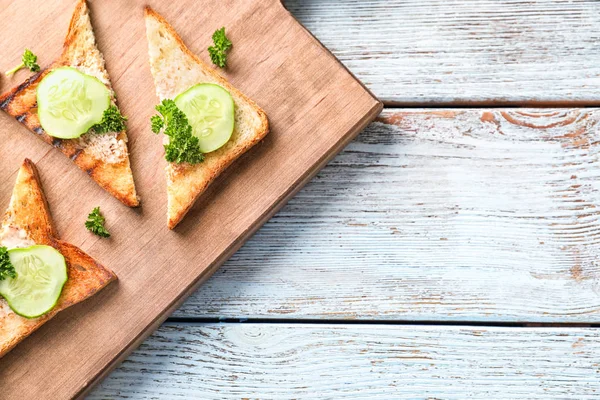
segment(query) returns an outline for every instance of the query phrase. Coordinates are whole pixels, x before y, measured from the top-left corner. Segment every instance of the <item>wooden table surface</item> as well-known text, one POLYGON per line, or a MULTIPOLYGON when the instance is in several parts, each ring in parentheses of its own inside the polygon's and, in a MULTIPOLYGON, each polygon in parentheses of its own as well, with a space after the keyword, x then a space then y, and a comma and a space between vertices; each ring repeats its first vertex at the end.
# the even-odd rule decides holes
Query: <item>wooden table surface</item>
POLYGON ((485 399, 546 398, 592 399, 600 397, 600 109, 590 108, 600 104, 600 3, 593 0, 340 0, 286 0, 286 7, 387 105, 382 115, 244 246, 159 329, 88 397, 92 399, 388 398, 485 399))

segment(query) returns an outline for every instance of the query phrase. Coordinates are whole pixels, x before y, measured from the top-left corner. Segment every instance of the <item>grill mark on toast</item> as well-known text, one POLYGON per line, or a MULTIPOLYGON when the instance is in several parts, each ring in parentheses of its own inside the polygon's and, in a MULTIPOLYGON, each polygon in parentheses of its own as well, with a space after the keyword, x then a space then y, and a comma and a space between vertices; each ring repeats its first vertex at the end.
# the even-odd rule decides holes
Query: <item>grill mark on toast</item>
POLYGON ((5 96, 7 97, 2 98, 0 102, 0 109, 7 111, 8 108, 11 102, 13 101, 14 97, 16 94, 12 92, 9 93, 5 96))
POLYGON ((77 149, 69 158, 73 161, 75 161, 79 156, 82 153, 83 149, 77 149))
POLYGON ((52 142, 52 146, 56 148, 62 148, 62 140, 58 138, 53 138, 52 142))
POLYGON ((33 132, 34 132, 39 135, 44 135, 45 133, 45 132, 41 126, 37 126, 37 127, 32 128, 33 132))
POLYGON ((19 115, 15 117, 16 120, 21 123, 25 123, 24 122, 27 117, 27 113, 24 114, 20 115, 19 115))
POLYGON ((5 95, 5 97, 0 99, 0 108, 6 111, 14 100, 19 94, 25 90, 30 86, 36 82, 40 75, 44 73, 47 68, 44 68, 39 72, 32 76, 16 87, 11 91, 5 95))

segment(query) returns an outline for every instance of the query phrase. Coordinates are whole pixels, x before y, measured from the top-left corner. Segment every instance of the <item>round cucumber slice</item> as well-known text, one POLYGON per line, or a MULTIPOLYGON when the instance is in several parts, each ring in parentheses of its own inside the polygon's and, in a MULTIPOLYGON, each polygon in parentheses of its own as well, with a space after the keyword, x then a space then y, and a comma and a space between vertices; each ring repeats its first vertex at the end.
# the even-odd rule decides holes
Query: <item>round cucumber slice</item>
POLYGON ((96 78, 85 74, 72 67, 62 67, 54 70, 44 77, 38 86, 37 91, 38 114, 41 126, 51 136, 64 139, 78 138, 85 133, 94 125, 102 121, 104 111, 109 108, 111 99, 110 92, 106 86, 96 78))
POLYGON ((229 92, 219 85, 214 84, 202 83, 194 86, 177 96, 174 100, 179 109, 185 113, 193 130, 193 134, 199 139, 200 150, 204 153, 209 153, 218 149, 224 145, 231 137, 234 127, 234 102, 229 92))
POLYGON ((36 318, 51 310, 57 303, 67 278, 67 269, 65 260, 61 253, 52 247, 43 245, 36 245, 24 248, 9 249, 8 254, 17 274, 17 278, 6 278, 0 282, 0 293, 6 300, 11 309, 17 314, 27 318, 36 318))

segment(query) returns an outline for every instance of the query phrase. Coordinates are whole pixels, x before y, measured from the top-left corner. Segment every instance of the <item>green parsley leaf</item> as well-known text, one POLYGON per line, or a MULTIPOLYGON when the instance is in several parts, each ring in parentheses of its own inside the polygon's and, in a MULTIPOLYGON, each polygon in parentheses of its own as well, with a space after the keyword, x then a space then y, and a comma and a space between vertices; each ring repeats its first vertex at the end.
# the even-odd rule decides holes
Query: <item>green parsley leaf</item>
POLYGON ((168 162, 198 164, 204 160, 204 155, 200 150, 198 138, 193 135, 191 126, 186 116, 177 106, 173 100, 165 99, 156 108, 160 115, 156 115, 151 118, 152 131, 157 134, 162 130, 169 138, 169 143, 164 145, 165 151, 165 157, 168 162))
POLYGON ((104 228, 105 218, 100 214, 100 209, 101 208, 97 207, 88 215, 88 219, 85 223, 85 227, 93 233, 101 237, 107 238, 110 237, 110 233, 104 228))
POLYGON ((122 115, 119 110, 115 105, 111 105, 109 108, 104 111, 102 121, 98 124, 94 125, 92 128, 96 133, 121 132, 126 129, 125 121, 128 119, 122 115))
POLYGON ((223 27, 215 31, 212 37, 215 46, 210 46, 208 50, 211 60, 214 64, 222 68, 225 68, 227 64, 227 56, 226 52, 232 47, 232 42, 226 37, 225 32, 225 28, 223 27))
POLYGON ((6 247, 0 247, 0 281, 5 279, 8 277, 12 278, 16 278, 17 275, 13 265, 12 264, 9 257, 8 251, 6 247))
POLYGON ((40 67, 37 63, 37 56, 32 52, 28 49, 25 49, 24 53, 22 57, 22 61, 25 67, 26 67, 32 72, 38 72, 40 71, 40 67))
POLYGON ((164 125, 164 121, 161 116, 157 115, 155 115, 151 117, 151 121, 152 131, 157 134, 160 133, 161 129, 163 129, 164 125))
POLYGON ((24 53, 22 57, 22 63, 10 70, 5 73, 6 76, 11 76, 19 70, 25 67, 29 69, 33 72, 40 72, 40 67, 37 63, 37 56, 30 51, 29 49, 25 49, 24 53))

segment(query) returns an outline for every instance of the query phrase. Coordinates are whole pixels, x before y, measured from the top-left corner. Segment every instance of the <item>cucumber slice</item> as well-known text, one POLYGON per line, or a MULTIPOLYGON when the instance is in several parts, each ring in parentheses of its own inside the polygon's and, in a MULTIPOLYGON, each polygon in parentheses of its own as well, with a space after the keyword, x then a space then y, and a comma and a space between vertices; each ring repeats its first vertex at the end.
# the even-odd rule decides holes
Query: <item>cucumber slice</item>
POLYGON ((224 145, 231 137, 234 127, 234 102, 229 92, 219 85, 205 83, 196 85, 177 96, 174 100, 179 109, 185 113, 193 130, 193 134, 199 139, 199 144, 200 150, 204 153, 209 153, 218 149, 224 145))
POLYGON ((96 78, 85 74, 72 67, 62 67, 54 70, 44 77, 38 86, 37 91, 38 114, 41 126, 51 136, 64 139, 77 138, 89 131, 92 126, 102 121, 104 111, 109 108, 111 99, 110 92, 106 86, 96 78))
POLYGON ((57 303, 67 278, 67 269, 65 260, 61 253, 52 247, 43 245, 36 245, 25 248, 17 248, 7 251, 17 274, 17 278, 7 278, 0 282, 0 293, 6 300, 11 309, 17 314, 27 318, 36 318, 51 310, 57 303))

